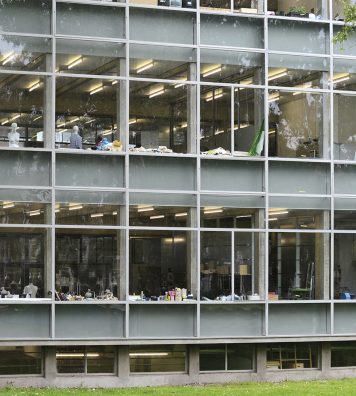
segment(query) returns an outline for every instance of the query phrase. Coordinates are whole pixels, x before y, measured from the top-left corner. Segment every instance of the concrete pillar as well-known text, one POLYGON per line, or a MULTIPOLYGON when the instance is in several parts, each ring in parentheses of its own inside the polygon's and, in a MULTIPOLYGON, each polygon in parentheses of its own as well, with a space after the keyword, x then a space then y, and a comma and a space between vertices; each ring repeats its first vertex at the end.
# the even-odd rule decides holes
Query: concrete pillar
POLYGON ((55 381, 57 375, 56 362, 56 347, 52 346, 48 347, 45 347, 44 360, 44 376, 48 385, 52 385, 50 384, 55 381))
POLYGON ((191 346, 187 346, 188 366, 189 382, 192 383, 198 383, 199 381, 199 345, 189 345, 191 346))
POLYGON ((267 372, 266 374, 267 368, 266 370, 267 362, 267 357, 266 355, 267 349, 265 344, 257 344, 256 347, 256 371, 258 379, 259 380, 265 380, 267 372))
POLYGON ((129 348, 128 346, 120 346, 118 349, 118 375, 120 379, 120 381, 124 382, 128 382, 129 378, 130 369, 129 348))
POLYGON ((329 342, 324 342, 321 344, 320 359, 320 368, 322 372, 324 375, 328 375, 331 368, 331 346, 329 342))

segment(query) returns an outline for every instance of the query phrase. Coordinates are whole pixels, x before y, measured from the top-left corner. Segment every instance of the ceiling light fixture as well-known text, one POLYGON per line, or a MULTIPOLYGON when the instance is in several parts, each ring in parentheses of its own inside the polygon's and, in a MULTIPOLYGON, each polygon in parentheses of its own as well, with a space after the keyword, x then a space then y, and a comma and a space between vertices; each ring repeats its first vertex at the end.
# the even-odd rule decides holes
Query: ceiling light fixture
POLYGON ((209 102, 213 100, 214 99, 218 99, 222 97, 223 97, 224 94, 223 93, 219 93, 214 95, 213 93, 211 96, 206 97, 206 102, 209 102))
POLYGON ((114 133, 114 130, 110 129, 103 131, 102 134, 104 136, 110 135, 110 134, 114 133))
POLYGON ((131 125, 137 123, 137 119, 133 119, 129 120, 129 125, 131 125))
POLYGON ((81 56, 69 64, 67 66, 68 69, 70 69, 82 63, 83 61, 83 57, 81 56))
POLYGON ((105 88, 103 87, 105 86, 101 85, 89 92, 90 95, 93 95, 103 90, 105 88))
POLYGON ((118 84, 118 80, 114 80, 114 82, 113 80, 111 84, 114 85, 118 84))
POLYGON ((104 213, 94 213, 89 216, 92 218, 97 218, 105 216, 104 215, 104 213))
POLYGON ((29 213, 28 213, 30 217, 33 216, 37 216, 41 214, 41 210, 39 209, 37 210, 29 211, 29 213))
POLYGON ((151 68, 154 66, 154 62, 152 61, 149 62, 139 67, 136 71, 137 74, 142 73, 142 72, 151 68))
POLYGON ((2 204, 3 209, 13 208, 15 205, 15 203, 14 202, 7 201, 3 202, 3 206, 2 204))
POLYGON ((268 99, 268 103, 270 103, 275 102, 280 100, 280 95, 278 94, 273 94, 275 95, 270 95, 268 99))
POLYGON ((168 356, 169 354, 165 352, 139 352, 135 353, 129 353, 129 356, 132 357, 159 357, 168 356))
MULTIPOLYGON (((177 83, 179 84, 175 84, 174 87, 174 88, 178 88, 184 86, 184 83, 177 83)), ((188 80, 186 79, 181 79, 183 80, 179 80, 184 82, 188 80)))
POLYGON ((150 99, 163 94, 165 91, 164 87, 163 89, 161 89, 150 94, 149 93, 149 97, 150 99))
POLYGON ((283 211, 274 211, 270 212, 272 211, 269 212, 269 216, 273 216, 278 215, 287 214, 290 212, 287 210, 283 211))
POLYGON ((66 122, 64 122, 62 123, 57 125, 57 129, 58 128, 65 126, 66 122))
POLYGON ((333 79, 333 83, 336 84, 342 82, 347 81, 351 78, 350 75, 351 74, 345 74, 341 75, 337 76, 339 77, 334 77, 333 79))
POLYGON ((236 125, 234 126, 234 130, 242 129, 246 128, 250 126, 250 124, 246 123, 241 123, 240 125, 236 125))
POLYGON ((92 119, 87 121, 83 124, 88 124, 93 122, 97 119, 92 119))
POLYGON ((79 210, 83 208, 83 205, 79 204, 74 204, 68 208, 70 211, 75 210, 79 210))
POLYGON ((273 74, 272 73, 268 75, 268 81, 271 81, 288 75, 287 69, 285 69, 281 71, 273 74))
POLYGON ((137 208, 137 212, 145 212, 152 211, 155 209, 152 207, 143 207, 138 209, 137 208))
POLYGON ((207 71, 203 72, 203 78, 207 77, 214 74, 218 73, 222 71, 222 67, 221 65, 218 67, 214 67, 214 68, 207 71))
POLYGON ((10 53, 3 59, 2 64, 3 65, 5 65, 13 60, 16 56, 16 55, 13 51, 10 53))
POLYGON ((29 92, 31 92, 37 89, 41 86, 41 82, 38 82, 34 84, 30 87, 29 88, 29 92))
POLYGON ((218 135, 223 133, 226 131, 222 130, 218 130, 214 132, 214 135, 218 135))
POLYGON ((188 213, 186 212, 180 212, 182 213, 177 213, 176 212, 175 217, 184 217, 188 215, 188 213))
POLYGON ((33 121, 36 121, 40 119, 41 118, 43 117, 41 116, 39 116, 35 118, 34 117, 33 121))
POLYGON ((150 216, 151 221, 152 220, 157 219, 161 219, 165 217, 164 215, 157 215, 153 216, 150 216))

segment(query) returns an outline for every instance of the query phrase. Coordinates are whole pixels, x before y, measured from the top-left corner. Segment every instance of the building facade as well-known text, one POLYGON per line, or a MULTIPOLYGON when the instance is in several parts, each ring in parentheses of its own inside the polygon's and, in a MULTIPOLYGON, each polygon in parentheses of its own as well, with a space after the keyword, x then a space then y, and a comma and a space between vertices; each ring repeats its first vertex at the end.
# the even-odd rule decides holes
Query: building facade
POLYGON ((31 386, 132 386, 258 380, 305 379, 351 376, 356 374, 356 116, 356 35, 340 47, 332 38, 343 26, 342 2, 323 0, 199 0, 133 0, 128 2, 83 0, 2 0, 0 8, 0 383, 31 386))

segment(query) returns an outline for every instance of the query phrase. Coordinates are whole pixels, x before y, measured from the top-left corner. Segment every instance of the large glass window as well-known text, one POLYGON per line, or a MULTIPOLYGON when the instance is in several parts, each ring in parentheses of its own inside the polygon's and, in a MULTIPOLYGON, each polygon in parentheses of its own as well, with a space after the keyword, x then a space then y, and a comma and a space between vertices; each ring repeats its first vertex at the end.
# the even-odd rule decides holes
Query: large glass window
POLYGON ((0 375, 38 375, 42 374, 42 365, 43 355, 41 347, 33 346, 15 346, 13 347, 0 347, 0 375))
POLYGON ((282 233, 274 232, 270 233, 269 250, 269 298, 275 300, 320 300, 329 298, 329 289, 328 282, 329 272, 330 238, 329 234, 299 233, 282 233))
POLYGON ((111 346, 100 346, 92 347, 79 346, 75 347, 57 347, 56 351, 57 373, 62 374, 99 374, 103 373, 108 374, 114 374, 115 368, 115 348, 111 346))
POLYGON ((129 351, 130 361, 130 372, 133 373, 168 372, 186 372, 186 347, 182 345, 166 345, 164 346, 131 346, 129 351))
POLYGON ((300 158, 329 158, 329 129, 328 94, 323 94, 303 91, 287 92, 277 91, 270 91, 268 100, 269 104, 269 156, 300 158))
POLYGON ((91 301, 106 300, 116 300, 124 295, 123 287, 120 290, 120 262, 122 261, 120 255, 122 243, 124 244, 122 231, 117 230, 73 229, 66 229, 62 228, 56 230, 56 299, 63 301, 80 301, 86 299, 91 301))
POLYGON ((356 367, 356 343, 351 341, 352 342, 335 342, 331 343, 331 367, 356 367))
POLYGON ((195 255, 193 246, 195 246, 195 233, 191 232, 177 231, 161 231, 157 230, 147 231, 143 230, 141 231, 137 230, 130 233, 130 293, 131 299, 150 300, 155 301, 159 300, 184 301, 190 298, 196 298, 196 290, 195 255))
POLYGON ((223 344, 221 345, 218 344, 214 345, 204 345, 200 346, 199 355, 199 361, 200 371, 224 371, 229 370, 233 371, 242 370, 252 370, 254 366, 254 355, 255 349, 254 345, 242 344, 223 344))
POLYGON ((290 344, 286 343, 284 344, 271 344, 267 346, 267 369, 273 370, 274 369, 295 369, 318 368, 319 362, 319 348, 318 344, 306 343, 290 344))
POLYGON ((51 129, 51 114, 50 110, 51 92, 51 80, 49 77, 20 74, 0 74, 0 146, 13 148, 32 147, 40 148, 43 147, 50 147, 49 133, 51 129))
POLYGON ((268 0, 268 9, 269 15, 287 16, 291 17, 304 18, 308 18, 313 20, 328 19, 329 2, 320 0, 299 0, 295 1, 283 0, 268 0))
POLYGON ((17 299, 22 297, 31 298, 39 298, 48 297, 51 290, 49 280, 50 278, 49 269, 47 265, 49 252, 47 242, 49 238, 49 231, 38 228, 34 229, 28 228, 6 228, 0 229, 0 277, 1 297, 17 299))
POLYGON ((228 232, 213 232, 205 231, 201 233, 201 244, 200 287, 202 301, 208 301, 259 300, 263 298, 261 294, 263 290, 263 275, 262 271, 263 261, 263 255, 264 235, 259 233, 239 232, 234 233, 228 232))

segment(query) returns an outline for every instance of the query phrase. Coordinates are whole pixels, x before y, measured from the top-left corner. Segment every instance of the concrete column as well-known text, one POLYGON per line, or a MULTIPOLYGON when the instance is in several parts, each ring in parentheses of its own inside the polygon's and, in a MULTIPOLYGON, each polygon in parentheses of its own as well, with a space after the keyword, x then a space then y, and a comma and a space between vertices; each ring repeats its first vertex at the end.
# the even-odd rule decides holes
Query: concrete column
POLYGON ((187 346, 188 366, 189 382, 192 383, 198 383, 199 381, 199 345, 189 345, 191 346, 187 346))
MULTIPOLYGON (((187 153, 196 153, 197 139, 197 90, 196 85, 189 85, 187 88, 187 153)), ((188 80, 196 81, 197 77, 197 67, 195 63, 190 63, 188 67, 188 80)))
MULTIPOLYGON (((53 106, 52 95, 52 85, 50 77, 43 77, 44 81, 43 92, 43 109, 44 107, 43 116, 43 134, 44 148, 51 148, 52 134, 52 110, 53 106)), ((45 68, 46 72, 52 72, 52 58, 51 54, 45 54, 45 68)))
POLYGON ((320 368, 323 374, 327 375, 328 373, 329 375, 329 371, 331 368, 331 346, 329 342, 324 342, 321 344, 320 359, 320 368))
POLYGON ((257 344, 256 347, 256 371, 258 380, 262 380, 266 379, 266 374, 267 368, 266 370, 267 362, 266 350, 267 351, 266 345, 262 344, 257 344))
POLYGON ((49 346, 51 347, 45 347, 44 360, 44 376, 49 385, 51 385, 51 383, 55 381, 57 375, 56 362, 56 347, 55 347, 49 346))
POLYGON ((128 346, 120 346, 118 349, 118 375, 120 379, 120 381, 124 382, 128 382, 129 378, 130 369, 129 348, 128 346))

